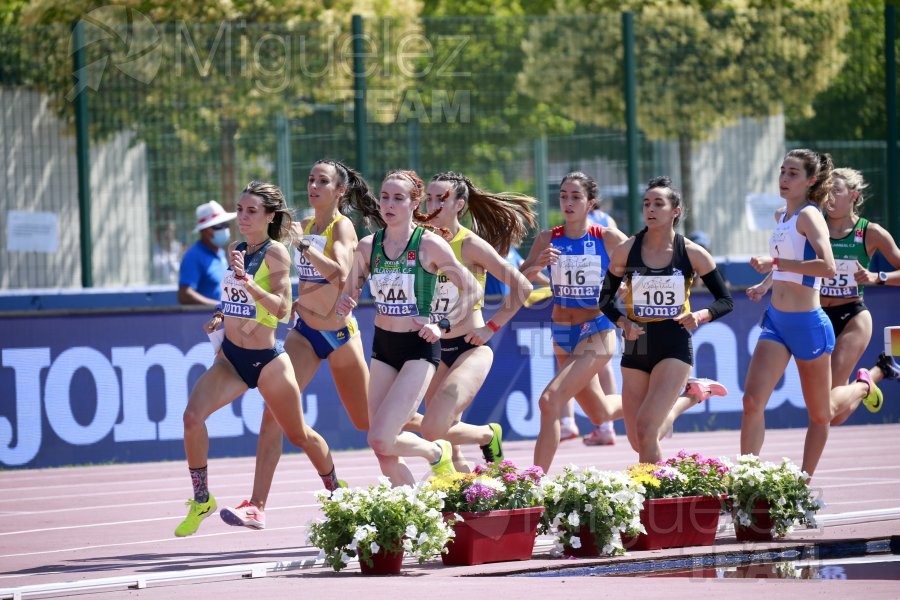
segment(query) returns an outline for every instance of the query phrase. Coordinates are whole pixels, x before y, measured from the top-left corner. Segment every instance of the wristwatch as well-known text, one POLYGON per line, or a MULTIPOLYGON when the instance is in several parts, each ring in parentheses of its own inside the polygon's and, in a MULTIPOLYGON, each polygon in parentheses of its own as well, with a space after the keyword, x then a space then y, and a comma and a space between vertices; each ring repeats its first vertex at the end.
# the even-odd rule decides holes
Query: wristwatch
POLYGON ((888 276, 887 278, 887 273, 883 271, 879 271, 878 276, 877 285, 885 285, 887 282, 888 276))
POLYGON ((449 332, 451 329, 451 324, 448 318, 444 317, 437 322, 437 327, 445 332, 449 332))
POLYGON ((302 254, 309 249, 310 245, 308 241, 301 237, 297 242, 298 251, 302 254))

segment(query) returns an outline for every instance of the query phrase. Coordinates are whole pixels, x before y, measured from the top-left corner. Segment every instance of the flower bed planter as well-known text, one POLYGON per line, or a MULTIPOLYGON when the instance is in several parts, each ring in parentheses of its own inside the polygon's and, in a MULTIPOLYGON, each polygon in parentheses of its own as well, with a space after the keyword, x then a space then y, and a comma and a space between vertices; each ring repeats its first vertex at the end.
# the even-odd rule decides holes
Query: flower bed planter
MULTIPOLYGON (((529 560, 532 556, 537 529, 544 507, 536 507, 491 511, 476 513, 457 513, 464 519, 454 524, 456 536, 447 543, 448 552, 441 555, 444 565, 476 565, 485 563, 521 560, 529 560)), ((446 520, 453 518, 453 513, 444 513, 446 520)))
POLYGON ((734 525, 736 538, 738 542, 757 541, 769 541, 773 540, 773 531, 774 523, 770 515, 770 508, 768 500, 764 499, 759 499, 754 502, 751 512, 751 523, 748 525, 742 525, 735 520, 734 525))
POLYGON ((401 572, 404 553, 402 551, 396 552, 387 552, 382 548, 372 556, 372 566, 369 566, 365 560, 360 559, 359 563, 362 574, 367 575, 397 575, 401 572))
POLYGON ((576 548, 569 545, 563 546, 563 555, 569 557, 577 557, 581 558, 590 557, 598 557, 602 555, 598 547, 594 536, 587 525, 582 525, 579 530, 580 547, 576 548))
POLYGON ((640 513, 640 520, 647 532, 634 536, 622 535, 623 546, 629 550, 650 550, 677 547, 713 545, 718 526, 719 514, 722 508, 722 499, 714 496, 690 496, 686 497, 647 499, 640 513))

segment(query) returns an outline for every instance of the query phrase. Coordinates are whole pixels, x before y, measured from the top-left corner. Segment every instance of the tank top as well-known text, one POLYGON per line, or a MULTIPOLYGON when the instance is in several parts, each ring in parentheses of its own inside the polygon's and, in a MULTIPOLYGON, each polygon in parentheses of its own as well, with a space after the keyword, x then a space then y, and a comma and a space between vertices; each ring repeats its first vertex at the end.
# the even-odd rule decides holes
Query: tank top
MULTIPOLYGON (((246 282, 234 276, 233 270, 230 266, 225 274, 221 286, 222 291, 221 298, 222 311, 225 316, 254 320, 267 327, 276 328, 278 324, 278 318, 258 302, 254 300, 245 286, 246 282)), ((245 255, 245 275, 267 292, 271 292, 271 285, 268 267, 264 259, 266 254, 272 243, 270 238, 255 252, 245 255)), ((236 250, 241 251, 247 248, 247 242, 242 242, 236 246, 236 250)))
MULTIPOLYGON (((447 317, 459 298, 459 292, 455 285, 444 275, 439 273, 437 277, 437 286, 431 310, 432 317, 440 318, 447 317)), ((464 239, 470 235, 475 235, 470 230, 461 226, 459 231, 449 243, 458 261, 463 265, 462 252, 462 246, 464 239)), ((479 274, 472 274, 484 290, 487 275, 486 271, 479 274)), ((474 305, 473 310, 480 310, 483 305, 483 295, 474 305)))
POLYGON ((550 278, 554 304, 567 307, 591 308, 599 306, 599 292, 610 261, 602 239, 602 227, 598 225, 591 225, 585 235, 577 239, 568 238, 565 234, 565 225, 560 225, 551 230, 550 245, 561 252, 557 264, 550 266, 550 278))
POLYGON ((830 238, 831 245, 836 263, 836 272, 834 278, 822 278, 820 292, 822 296, 845 298, 863 297, 865 287, 856 285, 853 275, 857 269, 857 260, 866 270, 870 263, 870 258, 866 251, 865 238, 869 221, 861 217, 846 236, 838 239, 830 238))
MULTIPOLYGON (((777 258, 802 261, 815 259, 816 255, 808 239, 797 231, 797 223, 799 215, 807 206, 816 206, 810 203, 802 207, 793 215, 785 221, 786 212, 782 214, 770 239, 770 255, 777 258)), ((774 281, 788 281, 818 290, 821 285, 821 278, 773 269, 772 273, 774 281)))
POLYGON ((383 244, 384 229, 380 230, 374 234, 370 265, 370 290, 373 296, 377 314, 391 316, 429 316, 435 291, 437 276, 425 270, 419 259, 419 248, 424 228, 416 227, 413 231, 405 249, 396 259, 391 259, 385 254, 383 244))
POLYGON ((637 234, 627 259, 624 280, 626 287, 625 303, 628 319, 640 322, 662 321, 673 318, 690 311, 690 291, 695 275, 685 247, 684 236, 676 234, 673 243, 673 255, 670 264, 657 270, 644 265, 641 252, 646 229, 637 234))
MULTIPOLYGON (((315 247, 322 253, 328 255, 333 244, 333 230, 336 223, 342 219, 348 218, 340 213, 332 220, 321 234, 312 234, 312 229, 315 223, 315 218, 311 219, 304 229, 304 239, 309 243, 311 247, 315 247)), ((294 251, 294 262, 298 275, 298 280, 307 282, 318 283, 327 283, 327 280, 309 260, 295 246, 294 251)))

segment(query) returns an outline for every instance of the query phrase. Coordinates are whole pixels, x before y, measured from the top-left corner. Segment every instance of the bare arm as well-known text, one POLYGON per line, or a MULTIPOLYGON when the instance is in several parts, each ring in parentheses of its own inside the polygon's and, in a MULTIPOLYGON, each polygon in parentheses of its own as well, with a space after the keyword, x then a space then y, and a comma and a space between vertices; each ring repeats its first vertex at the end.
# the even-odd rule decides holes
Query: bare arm
MULTIPOLYGON (((533 289, 532 285, 524 275, 497 253, 495 249, 482 239, 471 235, 463 243, 462 255, 467 264, 478 264, 500 281, 509 286, 510 291, 502 307, 494 314, 490 320, 496 328, 502 327, 511 320, 524 304, 533 289)), ((486 325, 474 331, 468 336, 466 341, 473 343, 487 343, 494 333, 493 329, 486 325)))
POLYGON ((370 274, 370 259, 374 235, 369 235, 360 241, 353 255, 348 274, 342 293, 336 304, 335 310, 338 315, 347 315, 357 306, 357 299, 370 274))
MULTIPOLYGON (((877 249, 896 270, 887 273, 886 285, 900 286, 900 250, 890 233, 882 227, 871 222, 867 229, 866 239, 867 243, 867 253, 871 256, 877 249)), ((861 269, 854 274, 858 284, 878 284, 878 274, 861 269)))
POLYGON ((529 281, 535 281, 540 277, 544 268, 557 262, 559 253, 556 249, 550 246, 551 230, 544 230, 536 238, 529 252, 528 256, 522 264, 519 269, 529 281))

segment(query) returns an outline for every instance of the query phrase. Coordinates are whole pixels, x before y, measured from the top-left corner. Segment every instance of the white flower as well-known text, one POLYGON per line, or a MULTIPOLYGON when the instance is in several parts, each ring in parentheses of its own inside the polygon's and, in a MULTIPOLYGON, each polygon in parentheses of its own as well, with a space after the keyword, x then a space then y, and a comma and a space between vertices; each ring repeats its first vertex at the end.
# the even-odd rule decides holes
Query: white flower
POLYGON ((418 534, 418 530, 414 523, 407 526, 405 532, 405 536, 409 538, 416 538, 418 534))
POLYGON ((583 507, 584 512, 589 513, 593 510, 593 506, 589 503, 585 503, 583 507))
POLYGON ((404 538, 402 542, 402 546, 405 552, 412 552, 413 550, 413 543, 411 539, 405 538, 404 538))
POLYGON ((577 549, 582 547, 582 543, 580 537, 578 536, 572 536, 570 540, 569 544, 573 549, 577 549))
POLYGON ((375 542, 374 541, 370 543, 370 551, 372 554, 376 554, 381 549, 379 545, 375 542))
POLYGON ((566 518, 569 524, 574 527, 578 527, 580 524, 580 517, 578 513, 573 510, 566 518))

